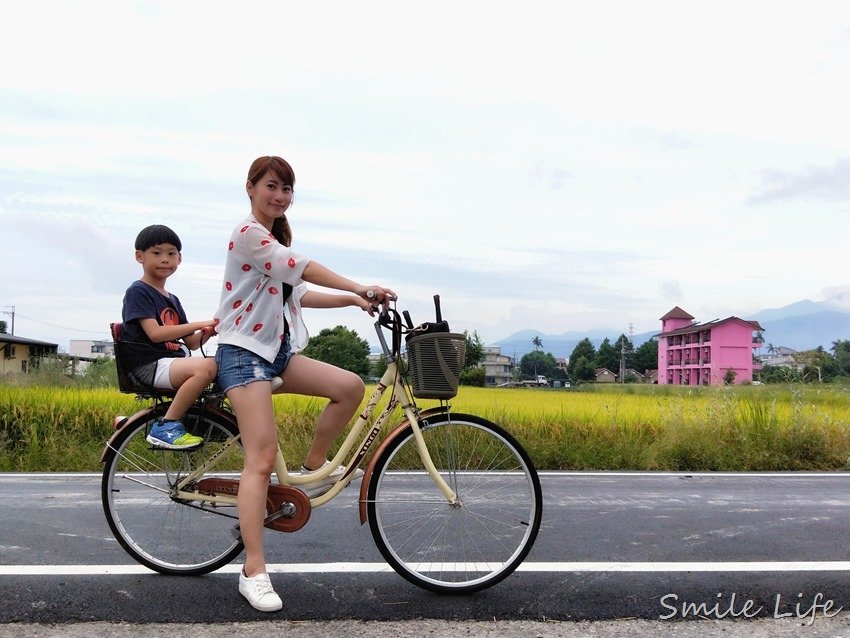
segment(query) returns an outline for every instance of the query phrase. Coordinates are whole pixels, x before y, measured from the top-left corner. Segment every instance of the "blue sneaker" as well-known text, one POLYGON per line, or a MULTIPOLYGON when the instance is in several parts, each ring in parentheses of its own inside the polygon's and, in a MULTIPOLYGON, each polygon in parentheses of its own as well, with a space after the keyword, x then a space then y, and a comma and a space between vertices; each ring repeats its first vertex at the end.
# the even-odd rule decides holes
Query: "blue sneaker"
POLYGON ((203 443, 204 439, 186 432, 181 421, 176 421, 164 422, 160 420, 156 420, 152 426, 149 433, 146 437, 147 442, 156 447, 165 449, 178 450, 183 450, 197 447, 203 443))

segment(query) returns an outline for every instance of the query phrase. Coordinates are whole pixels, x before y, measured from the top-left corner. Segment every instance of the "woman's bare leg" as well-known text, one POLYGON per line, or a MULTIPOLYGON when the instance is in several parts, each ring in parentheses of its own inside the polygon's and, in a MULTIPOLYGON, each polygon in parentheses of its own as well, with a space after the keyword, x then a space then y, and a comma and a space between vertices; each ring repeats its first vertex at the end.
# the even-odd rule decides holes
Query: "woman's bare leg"
POLYGON ((315 436, 304 463, 309 469, 318 469, 325 461, 329 450, 338 436, 349 423, 363 399, 365 388, 362 380, 355 374, 332 365, 314 360, 302 355, 297 355, 291 359, 282 376, 284 384, 276 392, 323 397, 330 401, 317 420, 315 436))
POLYGON ((240 480, 237 502, 241 536, 245 546, 246 558, 244 565, 245 574, 250 577, 266 571, 263 540, 265 511, 268 486, 278 447, 277 429, 271 399, 271 384, 266 381, 256 381, 244 386, 233 388, 226 393, 237 418, 244 454, 244 466, 240 480))

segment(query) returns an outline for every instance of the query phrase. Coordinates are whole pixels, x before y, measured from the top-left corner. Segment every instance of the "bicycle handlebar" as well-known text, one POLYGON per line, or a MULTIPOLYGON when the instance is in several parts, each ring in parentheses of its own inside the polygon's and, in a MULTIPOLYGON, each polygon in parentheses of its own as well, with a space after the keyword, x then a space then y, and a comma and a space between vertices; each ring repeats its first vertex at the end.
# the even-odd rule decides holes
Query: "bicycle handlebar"
MULTIPOLYGON (((396 308, 397 298, 390 300, 391 304, 384 304, 375 323, 375 328, 385 356, 394 357, 401 353, 401 336, 406 333, 432 331, 435 324, 421 324, 418 328, 414 325, 408 310, 403 310, 401 314, 404 318, 404 324, 396 308), (392 333, 392 348, 388 347, 383 332, 382 328, 386 328, 392 333)), ((437 324, 445 323, 442 318, 439 295, 435 293, 434 298, 436 320, 437 324)), ((448 332, 448 324, 441 330, 448 332)))

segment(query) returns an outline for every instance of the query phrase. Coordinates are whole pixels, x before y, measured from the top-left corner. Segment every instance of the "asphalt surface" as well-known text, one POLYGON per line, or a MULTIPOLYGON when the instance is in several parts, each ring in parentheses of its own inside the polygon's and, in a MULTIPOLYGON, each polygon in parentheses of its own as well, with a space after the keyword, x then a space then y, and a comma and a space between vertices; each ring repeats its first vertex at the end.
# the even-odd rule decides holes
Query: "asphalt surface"
POLYGON ((2 636, 95 635, 181 635, 218 636, 237 627, 240 633, 297 627, 299 635, 450 635, 600 635, 725 635, 763 635, 850 636, 846 611, 850 611, 850 543, 850 474, 733 475, 544 473, 544 520, 538 540, 522 569, 501 584, 471 597, 436 596, 410 585, 390 570, 356 569, 382 563, 367 527, 357 525, 356 490, 348 490, 332 504, 316 511, 305 529, 293 535, 269 533, 266 554, 275 567, 271 578, 284 599, 284 611, 266 617, 247 606, 236 593, 236 565, 200 578, 168 577, 139 571, 111 536, 100 508, 99 479, 93 476, 0 475, 0 619, 2 636), (73 573, 74 567, 112 565, 121 573, 73 573), (313 571, 291 571, 291 565, 326 566, 313 571), (337 564, 354 565, 353 571, 338 569, 337 564))

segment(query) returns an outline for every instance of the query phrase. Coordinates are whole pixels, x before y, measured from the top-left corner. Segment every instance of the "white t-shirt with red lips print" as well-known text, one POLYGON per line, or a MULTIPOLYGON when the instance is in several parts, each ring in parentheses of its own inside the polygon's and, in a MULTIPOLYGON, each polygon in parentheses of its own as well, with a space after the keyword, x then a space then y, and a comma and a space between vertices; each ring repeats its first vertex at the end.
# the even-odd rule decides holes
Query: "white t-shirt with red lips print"
POLYGON ((234 229, 229 242, 220 305, 214 316, 220 344, 236 345, 255 353, 268 361, 273 362, 285 337, 284 313, 286 309, 293 349, 297 351, 306 346, 307 332, 301 316, 300 299, 308 289, 302 278, 303 272, 310 260, 279 243, 252 215, 234 229), (283 282, 293 286, 292 294, 284 301, 282 292, 283 282))

